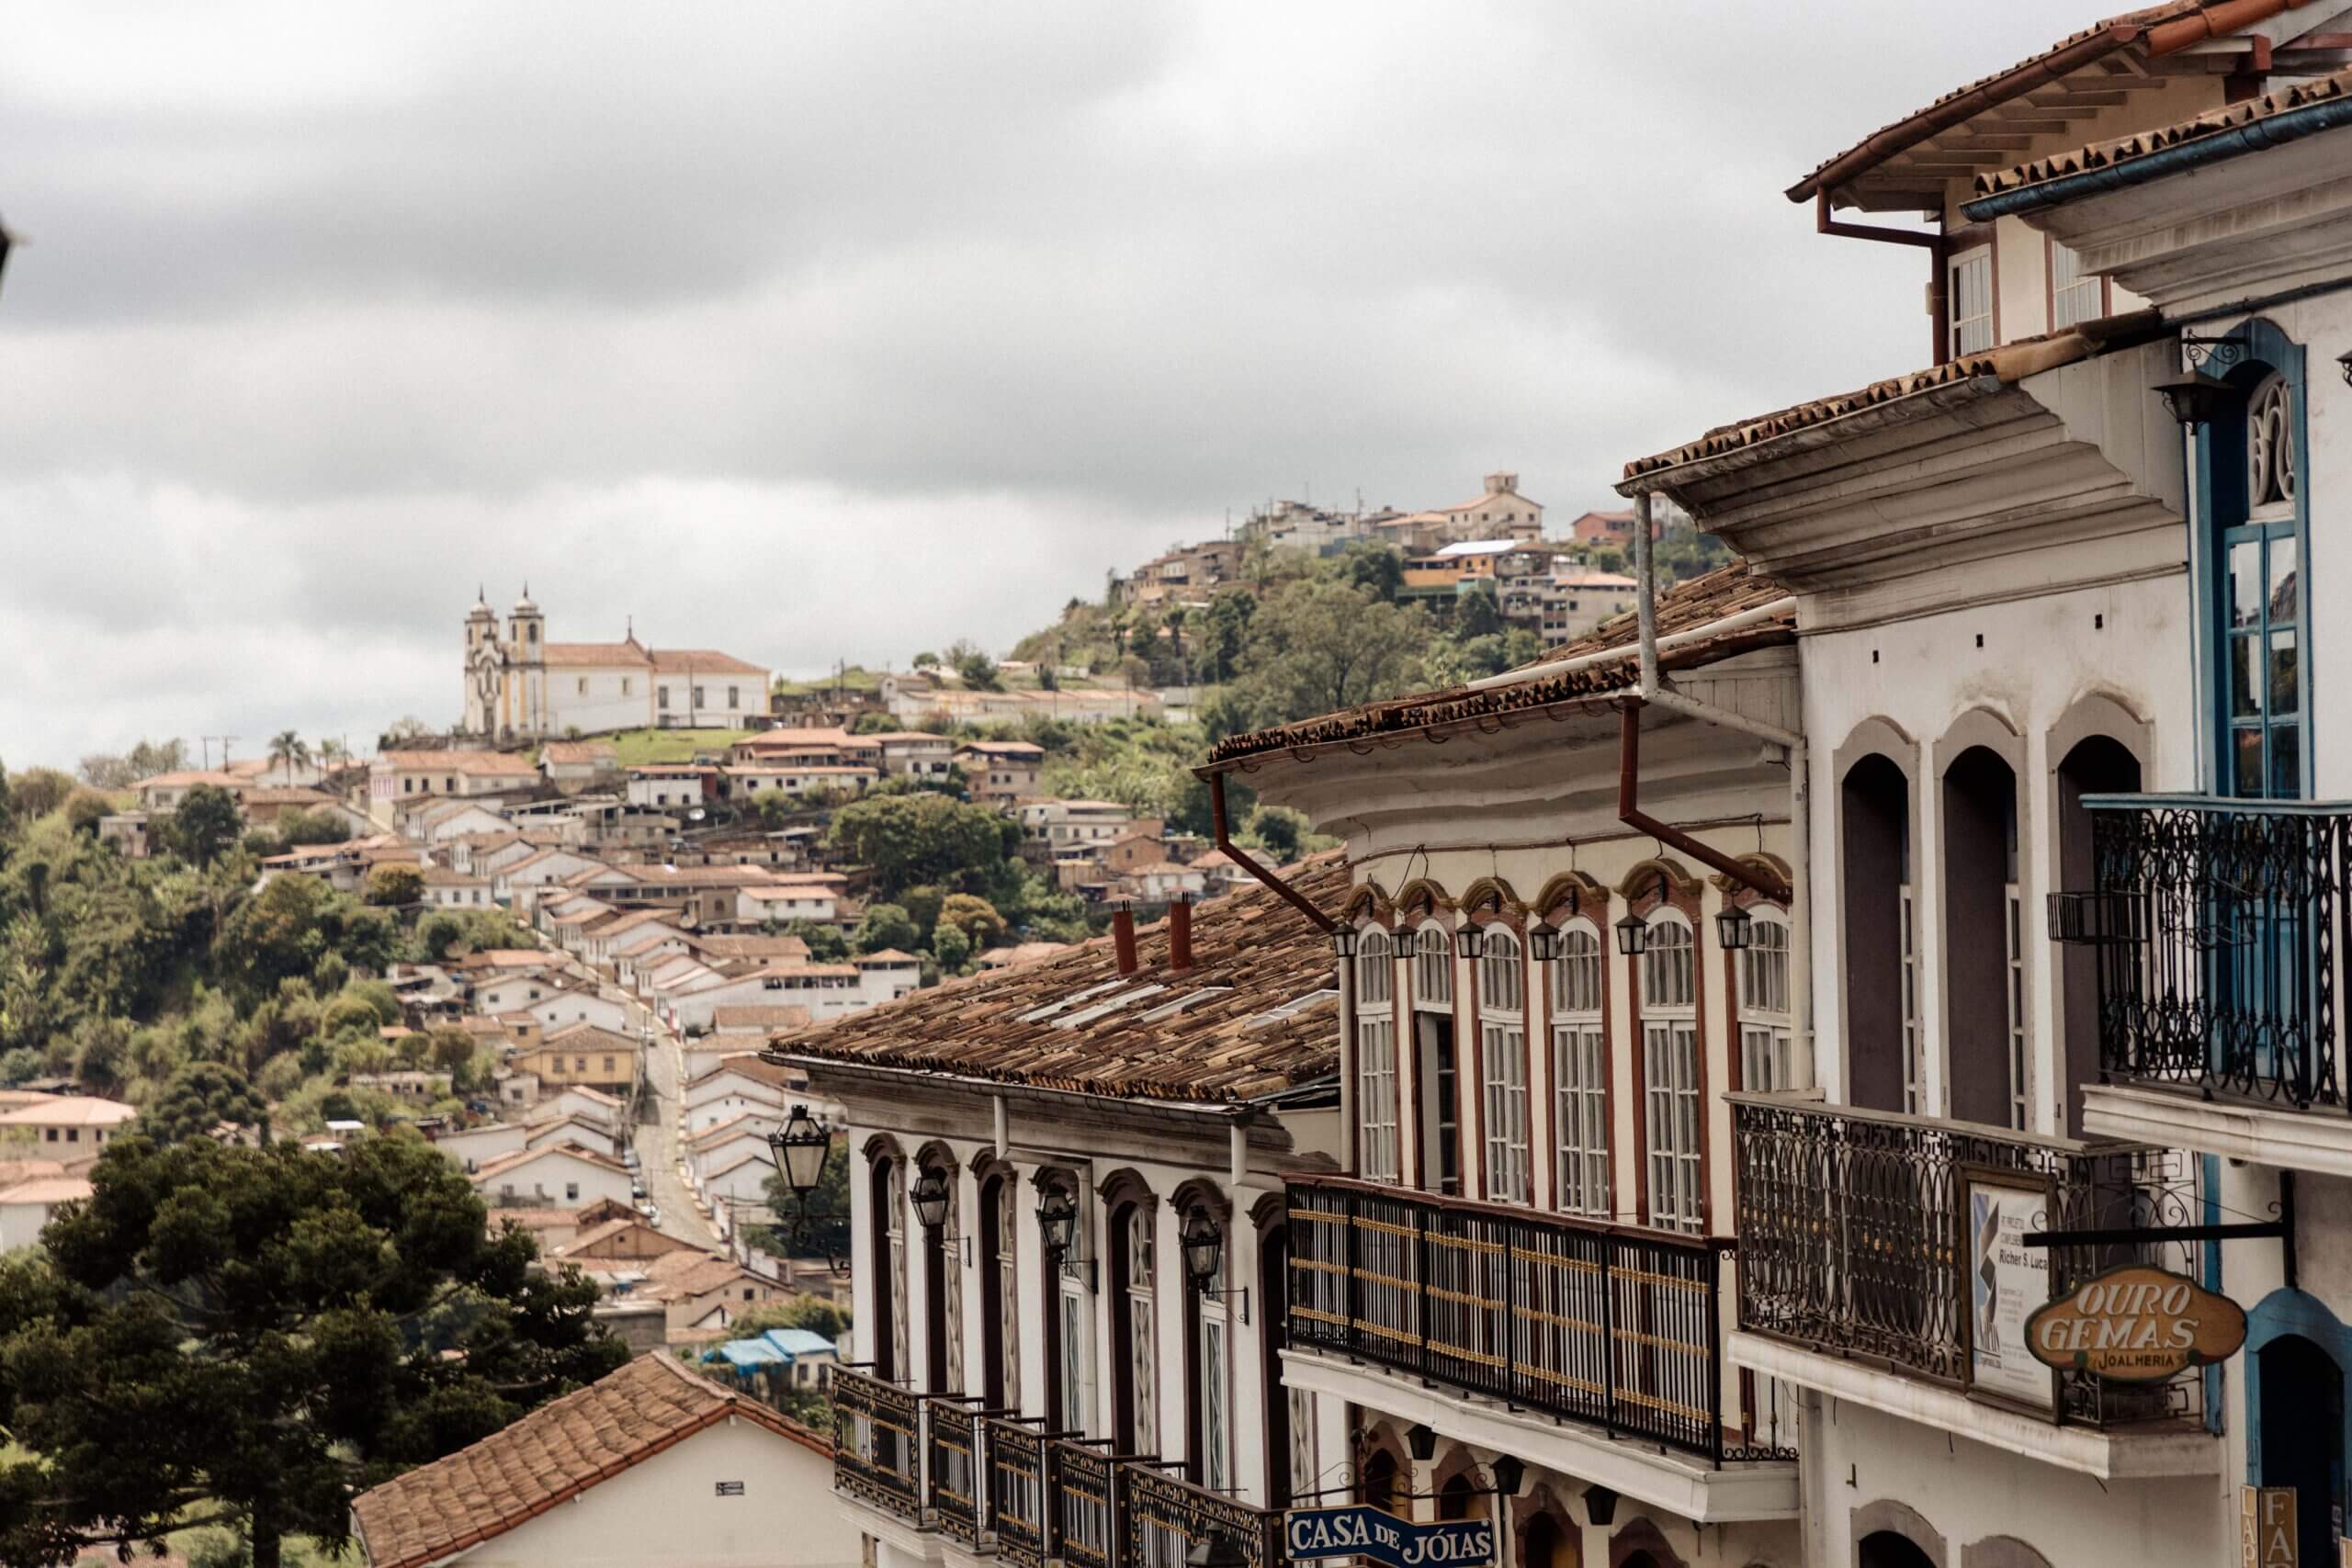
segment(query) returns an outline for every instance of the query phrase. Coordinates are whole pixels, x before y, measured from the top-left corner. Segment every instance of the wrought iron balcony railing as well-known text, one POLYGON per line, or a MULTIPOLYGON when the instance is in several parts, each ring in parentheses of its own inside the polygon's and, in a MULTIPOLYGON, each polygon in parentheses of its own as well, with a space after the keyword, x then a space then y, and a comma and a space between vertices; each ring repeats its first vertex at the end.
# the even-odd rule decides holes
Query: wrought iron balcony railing
MULTIPOLYGON (((2011 1173, 2047 1183, 2047 1230, 2136 1229, 2192 1223, 2193 1188, 2183 1156, 2142 1145, 2051 1139, 1984 1125, 1831 1106, 1790 1096, 1733 1094, 1736 1205, 1739 1236, 1738 1320, 1741 1328, 1936 1383, 1963 1384, 1972 1295, 1962 1260, 1969 1178, 1977 1171, 2011 1173)), ((2168 1382, 2122 1386, 2076 1373, 2061 1374, 2052 1419, 2102 1427, 2201 1415, 2202 1382, 2193 1371, 2168 1382)), ((2052 1296, 2105 1269, 2137 1261, 2192 1271, 2195 1243, 2049 1248, 2052 1296)))
POLYGON ((1245 1568, 1278 1568, 1281 1515, 1192 1484, 1155 1458, 1116 1455, 1074 1434, 1046 1431, 1041 1422, 1008 1412, 978 1410, 966 1395, 918 1393, 847 1369, 836 1378, 836 1490, 922 1529, 933 1529, 974 1550, 991 1548, 1012 1568, 1178 1568, 1194 1545, 1212 1533, 1228 1540, 1245 1568))
POLYGON ((2337 1075, 2334 962, 2352 830, 2352 806, 2177 795, 2086 797, 2093 820, 2094 886, 2051 896, 2051 935, 2094 950, 2097 966, 2102 1079, 2170 1084, 2301 1109, 2346 1103, 2337 1075))
POLYGON ((1724 1377, 1719 1352, 1722 1257, 1729 1243, 1444 1197, 1351 1179, 1313 1177, 1288 1184, 1292 1259, 1289 1341, 1389 1365, 1440 1383, 1708 1458, 1787 1458, 1727 1443, 1722 1416, 1724 1377))

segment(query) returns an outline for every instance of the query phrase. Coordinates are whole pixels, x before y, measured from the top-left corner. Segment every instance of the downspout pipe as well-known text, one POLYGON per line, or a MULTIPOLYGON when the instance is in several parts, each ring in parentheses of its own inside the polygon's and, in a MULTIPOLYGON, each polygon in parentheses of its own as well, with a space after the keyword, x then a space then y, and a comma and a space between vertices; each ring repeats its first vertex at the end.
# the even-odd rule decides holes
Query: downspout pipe
POLYGON ((2120 190, 2352 124, 2352 93, 2312 103, 2192 141, 2179 142, 2134 158, 1986 196, 1963 206, 1962 213, 1974 222, 2044 210, 2086 196, 2120 190))
POLYGON ((1951 357, 1950 305, 1944 265, 1948 254, 1948 240, 1942 233, 1911 231, 1847 222, 1834 219, 1829 190, 1825 186, 1815 193, 1816 231, 1819 234, 1921 247, 1929 251, 1931 265, 1928 296, 1932 339, 1931 364, 1941 365, 1951 357))
POLYGON ((1337 930, 1337 922, 1279 876, 1236 845, 1230 839, 1225 773, 1215 772, 1208 774, 1214 845, 1253 878, 1262 884, 1300 911, 1319 931, 1328 934, 1337 930))

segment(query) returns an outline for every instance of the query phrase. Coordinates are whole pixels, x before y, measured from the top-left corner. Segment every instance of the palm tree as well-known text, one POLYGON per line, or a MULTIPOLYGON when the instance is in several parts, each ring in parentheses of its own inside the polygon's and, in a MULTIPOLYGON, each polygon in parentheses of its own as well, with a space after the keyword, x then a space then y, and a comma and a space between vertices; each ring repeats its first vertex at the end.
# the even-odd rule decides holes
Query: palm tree
POLYGON ((269 761, 274 766, 283 766, 289 783, 295 767, 307 767, 311 760, 311 748, 295 731, 288 729, 277 735, 270 742, 269 761))
POLYGON ((317 749, 317 757, 322 768, 331 770, 348 761, 348 751, 343 741, 335 738, 326 738, 320 742, 317 749))

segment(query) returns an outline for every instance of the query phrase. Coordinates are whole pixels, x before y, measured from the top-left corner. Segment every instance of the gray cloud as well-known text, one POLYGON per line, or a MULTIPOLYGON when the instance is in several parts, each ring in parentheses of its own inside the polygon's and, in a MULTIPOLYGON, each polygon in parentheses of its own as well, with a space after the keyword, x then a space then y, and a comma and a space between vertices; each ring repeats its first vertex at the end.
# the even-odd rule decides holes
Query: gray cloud
POLYGON ((0 210, 25 234, 0 300, 0 646, 18 676, 0 696, 0 758, 62 761, 146 733, 373 731, 399 714, 454 717, 456 627, 479 578, 501 603, 528 576, 562 637, 611 637, 628 613, 657 640, 717 644, 794 668, 895 659, 960 635, 1009 639, 1120 565, 1273 493, 1421 504, 1461 499, 1487 468, 1510 467, 1562 516, 1602 501, 1622 461, 1728 420, 1913 366, 1926 355, 1916 254, 1820 238, 1778 191, 1828 152, 2095 14, 2008 0, 1956 14, 1830 0, 1797 11, 1679 0, 1647 6, 1023 4, 977 7, 810 1, 786 6, 62 7, 0 28, 0 210))

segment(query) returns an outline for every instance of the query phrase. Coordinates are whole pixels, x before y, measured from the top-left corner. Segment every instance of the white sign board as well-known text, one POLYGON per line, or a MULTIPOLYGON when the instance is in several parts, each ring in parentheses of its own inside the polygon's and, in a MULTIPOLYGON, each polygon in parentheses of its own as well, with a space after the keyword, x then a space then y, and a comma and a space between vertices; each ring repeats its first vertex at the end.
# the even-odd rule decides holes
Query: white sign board
POLYGON ((2023 1235, 2046 1228, 2047 1192, 1971 1177, 1965 1183, 1967 1233, 1962 1257, 1968 1274, 1970 1382, 1973 1390, 2047 1410, 2055 1402, 2052 1371, 2030 1353, 2026 1320, 2049 1300, 2049 1252, 2022 1246, 2023 1235))

